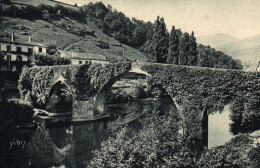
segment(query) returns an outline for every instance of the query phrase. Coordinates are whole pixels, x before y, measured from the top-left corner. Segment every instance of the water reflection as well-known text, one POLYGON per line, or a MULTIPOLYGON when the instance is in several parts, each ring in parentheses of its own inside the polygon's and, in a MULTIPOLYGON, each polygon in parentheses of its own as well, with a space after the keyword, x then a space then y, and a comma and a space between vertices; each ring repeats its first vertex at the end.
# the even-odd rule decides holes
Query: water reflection
POLYGON ((122 104, 115 104, 108 106, 108 112, 112 114, 110 120, 111 121, 104 121, 87 122, 79 124, 74 123, 56 124, 46 122, 46 125, 40 125, 38 129, 29 135, 26 135, 29 137, 26 143, 26 148, 23 150, 16 148, 23 157, 19 160, 24 162, 17 165, 15 167, 62 167, 76 168, 87 167, 90 161, 93 156, 92 151, 99 148, 102 142, 115 134, 118 130, 117 128, 122 125, 128 123, 128 126, 137 131, 142 127, 141 123, 137 121, 141 117, 143 117, 148 110, 157 110, 161 112, 174 109, 175 107, 171 99, 166 98, 164 99, 144 99, 122 104), (120 115, 121 120, 116 120, 114 119, 120 115))

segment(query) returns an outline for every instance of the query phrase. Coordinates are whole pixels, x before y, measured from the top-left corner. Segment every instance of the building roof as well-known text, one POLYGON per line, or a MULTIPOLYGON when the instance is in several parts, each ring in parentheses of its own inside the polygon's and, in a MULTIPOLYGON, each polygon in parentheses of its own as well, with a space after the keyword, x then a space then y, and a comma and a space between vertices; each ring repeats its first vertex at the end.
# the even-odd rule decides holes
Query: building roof
POLYGON ((23 45, 34 46, 45 47, 46 49, 46 46, 42 44, 34 42, 31 42, 24 40, 16 38, 15 41, 16 42, 10 42, 9 38, 1 37, 0 40, 0 42, 5 43, 9 43, 19 45, 23 45))

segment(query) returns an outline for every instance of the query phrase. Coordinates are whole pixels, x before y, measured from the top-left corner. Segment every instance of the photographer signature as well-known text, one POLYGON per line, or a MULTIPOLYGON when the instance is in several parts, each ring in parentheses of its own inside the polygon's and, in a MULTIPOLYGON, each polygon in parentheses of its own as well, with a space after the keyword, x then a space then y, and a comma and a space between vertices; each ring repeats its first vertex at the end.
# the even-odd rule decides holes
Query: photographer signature
POLYGON ((19 140, 15 138, 11 141, 10 142, 10 146, 9 151, 13 148, 11 147, 18 146, 22 146, 24 149, 25 145, 25 141, 19 140))

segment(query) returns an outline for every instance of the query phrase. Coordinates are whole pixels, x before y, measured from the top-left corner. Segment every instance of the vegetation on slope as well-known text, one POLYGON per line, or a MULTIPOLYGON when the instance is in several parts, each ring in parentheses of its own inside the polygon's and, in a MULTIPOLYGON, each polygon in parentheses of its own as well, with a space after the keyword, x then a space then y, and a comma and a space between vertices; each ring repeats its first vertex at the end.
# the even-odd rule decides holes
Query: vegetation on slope
POLYGON ((101 2, 95 3, 96 4, 91 3, 82 7, 82 11, 105 33, 114 37, 121 42, 136 48, 145 53, 151 62, 170 63, 181 65, 185 65, 209 67, 232 69, 242 69, 241 62, 233 60, 231 57, 226 55, 222 52, 218 52, 213 49, 209 52, 207 47, 200 45, 198 49, 193 31, 190 36, 187 32, 183 33, 180 29, 177 29, 173 26, 170 34, 167 30, 163 18, 158 17, 154 23, 149 22, 145 23, 145 22, 134 18, 131 20, 122 13, 112 9, 111 5, 107 7, 101 2))
MULTIPOLYGON (((167 30, 163 18, 158 17, 154 23, 149 22, 145 23, 144 21, 133 18, 132 20, 125 16, 122 12, 118 12, 110 6, 106 7, 103 3, 99 2, 94 4, 92 3, 76 9, 72 8, 67 8, 61 5, 52 6, 48 5, 40 5, 36 6, 24 5, 1 5, 0 9, 1 15, 16 18, 20 18, 34 21, 44 25, 38 32, 37 36, 42 33, 45 35, 42 41, 47 41, 50 31, 53 31, 52 41, 55 36, 62 33, 69 32, 66 36, 67 40, 60 40, 61 43, 57 42, 52 42, 58 45, 58 49, 62 49, 80 52, 101 52, 107 56, 116 55, 121 57, 126 56, 133 60, 139 60, 144 61, 144 54, 140 53, 144 52, 150 62, 171 63, 181 65, 211 67, 233 69, 242 69, 241 63, 235 60, 221 52, 218 52, 213 49, 209 49, 201 45, 197 47, 196 39, 193 32, 190 34, 181 32, 181 30, 177 29, 173 26, 170 34, 167 30), (93 31, 93 26, 91 22, 101 29, 93 31), (111 42, 112 37, 120 42, 111 42), (51 23, 51 25, 45 23, 40 20, 51 23), (124 47, 121 43, 128 45, 124 47), (103 31, 107 35, 102 34, 103 31), (87 26, 91 29, 86 29, 87 26), (44 28, 43 32, 40 31, 44 28), (134 49, 140 50, 140 52, 134 49)), ((20 29, 26 29, 25 27, 20 29)))
POLYGON ((135 60, 146 61, 146 56, 141 52, 129 46, 121 44, 112 37, 105 34, 90 21, 88 19, 84 14, 81 14, 79 9, 69 8, 68 9, 60 5, 53 6, 45 5, 34 6, 26 5, 1 5, 0 9, 7 11, 0 14, 1 16, 0 22, 1 38, 11 33, 10 29, 15 33, 17 38, 27 41, 30 35, 32 38, 33 42, 41 43, 47 46, 54 46, 63 53, 65 52, 66 56, 77 56, 78 54, 84 53, 101 54, 105 56, 109 59, 122 59, 124 56, 131 60, 135 60), (16 12, 20 12, 25 15, 17 16, 16 12), (31 9, 33 9, 33 13, 29 14, 31 9), (33 17, 29 18, 30 15, 34 15, 33 17))

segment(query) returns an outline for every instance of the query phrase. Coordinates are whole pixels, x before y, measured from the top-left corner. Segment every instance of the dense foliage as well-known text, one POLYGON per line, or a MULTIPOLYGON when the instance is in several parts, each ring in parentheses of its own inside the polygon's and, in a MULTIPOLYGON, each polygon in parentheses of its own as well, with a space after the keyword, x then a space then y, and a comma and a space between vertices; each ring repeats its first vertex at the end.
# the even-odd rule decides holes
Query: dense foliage
POLYGON ((139 168, 144 167, 154 167, 158 166, 160 167, 164 166, 169 167, 187 167, 194 165, 195 159, 194 143, 192 140, 192 138, 185 134, 187 128, 186 123, 183 125, 184 120, 178 116, 177 112, 172 111, 165 115, 160 115, 156 112, 151 112, 147 114, 146 118, 142 120, 143 128, 138 133, 134 134, 126 127, 122 128, 118 135, 114 138, 110 138, 106 141, 102 143, 101 149, 94 152, 94 158, 91 163, 90 167, 135 167, 139 168))
POLYGON ((232 120, 231 127, 231 132, 235 134, 241 133, 245 133, 254 131, 260 129, 260 111, 259 94, 259 90, 257 90, 257 85, 256 85, 251 88, 246 88, 249 89, 255 89, 255 92, 247 93, 246 95, 242 96, 237 96, 235 99, 233 104, 231 108, 232 112, 230 116, 231 120, 232 120))
POLYGON ((20 160, 21 156, 23 158, 24 155, 21 155, 21 153, 13 148, 11 150, 10 146, 10 142, 16 138, 17 139, 22 140, 25 138, 21 135, 23 134, 18 134, 18 129, 23 128, 23 126, 27 124, 31 124, 33 119, 33 112, 34 114, 33 108, 30 103, 23 100, 13 99, 5 100, 1 100, 0 98, 0 140, 1 158, 0 156, 1 162, 1 167, 9 167, 7 163, 7 162, 12 163, 9 165, 15 165, 13 166, 17 167, 15 161, 20 160))
POLYGON ((169 35, 166 29, 166 24, 164 23, 164 19, 158 17, 154 25, 154 31, 148 50, 148 56, 150 57, 149 59, 155 62, 161 63, 165 63, 167 59, 167 57, 169 41, 168 42, 169 35))
POLYGON ((174 98, 181 104, 186 97, 190 102, 191 107, 190 108, 198 110, 198 114, 206 111, 209 114, 213 113, 217 111, 222 111, 224 106, 228 104, 232 105, 231 119, 233 122, 231 125, 231 129, 234 134, 254 131, 260 129, 259 120, 260 122, 260 97, 259 90, 260 86, 259 81, 259 73, 255 72, 245 72, 229 70, 224 71, 199 68, 192 68, 169 65, 147 65, 142 67, 142 70, 152 75, 152 85, 160 85, 174 98))
POLYGON ((259 154, 260 145, 258 144, 254 145, 254 141, 258 139, 259 141, 259 137, 249 136, 251 135, 245 134, 240 134, 224 145, 204 151, 200 159, 197 163, 198 167, 212 168, 230 168, 249 167, 256 168, 260 166, 260 159, 259 161, 260 153, 259 154))
POLYGON ((18 6, 10 4, 4 4, 6 5, 0 4, 0 16, 5 16, 21 18, 31 20, 38 19, 42 19, 50 21, 50 20, 54 19, 58 19, 62 17, 69 17, 82 20, 83 22, 85 19, 82 14, 78 11, 74 9, 70 8, 67 8, 61 5, 51 6, 42 4, 35 7, 35 6, 28 5, 22 6, 18 6))
MULTIPOLYGON (((190 67, 170 65, 146 64, 140 64, 141 69, 151 75, 151 87, 158 87, 161 91, 165 90, 170 96, 176 99, 177 103, 182 104, 186 98, 190 103, 189 108, 197 110, 197 118, 193 119, 200 121, 199 116, 206 111, 209 114, 218 111, 222 111, 225 105, 231 104, 233 111, 231 117, 233 122, 232 127, 235 133, 253 131, 259 129, 260 114, 259 112, 260 96, 259 92, 260 84, 260 74, 256 72, 248 72, 229 70, 220 70, 195 67, 190 67)), ((29 69, 25 68, 20 77, 19 86, 20 96, 32 99, 34 103, 43 106, 47 101, 50 90, 60 77, 64 77, 64 82, 69 86, 74 99, 85 100, 94 95, 101 89, 105 90, 109 90, 113 83, 113 79, 118 79, 118 76, 126 72, 131 68, 130 64, 110 64, 103 66, 99 64, 91 64, 93 65, 69 66, 37 67, 29 69)), ((156 92, 156 89, 153 89, 154 95, 161 94, 156 92)))
POLYGON ((204 150, 196 149, 196 144, 200 143, 198 139, 194 139, 196 133, 190 134, 186 134, 190 128, 189 121, 193 117, 188 115, 190 112, 179 111, 178 113, 172 111, 168 114, 162 115, 158 115, 158 113, 153 112, 147 115, 145 119, 141 120, 143 127, 138 133, 134 134, 131 131, 128 127, 123 127, 119 132, 116 137, 110 138, 102 143, 99 150, 94 151, 94 156, 89 167, 160 167, 176 167, 195 168, 199 167, 212 168, 231 168, 248 167, 257 168, 260 164, 259 159, 260 155, 259 151, 260 145, 253 142, 259 140, 259 137, 246 134, 241 134, 234 138, 225 145, 204 150), (182 118, 181 115, 186 115, 189 117, 182 118))
POLYGON ((25 99, 29 99, 33 102, 35 107, 45 107, 47 101, 49 96, 50 91, 52 88, 58 81, 61 77, 64 78, 64 83, 68 86, 73 98, 79 100, 88 100, 89 97, 94 95, 99 89, 112 78, 119 75, 123 73, 129 69, 129 64, 109 64, 104 67, 100 64, 86 64, 77 66, 69 65, 51 66, 28 68, 24 68, 20 76, 18 88, 21 96, 25 99))
MULTIPOLYGON (((77 9, 67 8, 61 5, 52 6, 46 5, 40 5, 36 7, 28 5, 24 6, 8 5, 0 5, 0 16, 18 17, 31 20, 34 19, 41 19, 49 21, 65 17, 70 17, 81 21, 86 22, 87 18, 92 21, 105 33, 113 37, 123 43, 138 49, 146 54, 150 62, 168 63, 182 65, 209 67, 212 67, 230 69, 243 69, 241 62, 233 59, 222 52, 216 51, 212 48, 197 44, 193 31, 191 34, 183 33, 180 29, 176 29, 173 25, 171 32, 169 33, 163 18, 158 17, 154 23, 142 21, 134 18, 130 19, 121 12, 116 11, 109 5, 106 7, 101 1, 96 3, 90 3, 77 9)), ((86 34, 96 37, 94 33, 83 29, 84 30, 77 31, 71 30, 72 33, 82 36, 86 34)), ((107 49, 109 46, 105 46, 107 49)))
POLYGON ((33 111, 31 104, 27 102, 21 100, 15 99, 11 99, 9 100, 1 100, 0 103, 0 114, 1 112, 0 118, 1 128, 6 128, 11 127, 9 128, 16 126, 20 124, 24 124, 24 123, 32 121, 32 117, 33 111))
POLYGON ((48 65, 46 66, 59 65, 66 65, 70 64, 70 59, 66 58, 62 58, 57 56, 49 55, 33 55, 30 59, 30 64, 33 65, 44 66, 48 65))
POLYGON ((240 60, 236 60, 232 59, 232 57, 227 55, 224 53, 220 51, 217 51, 209 46, 204 46, 200 44, 197 47, 198 56, 198 60, 197 65, 203 67, 224 68, 222 69, 242 69, 243 67, 240 60))
POLYGON ((222 52, 216 51, 212 48, 197 44, 193 31, 190 36, 187 32, 183 33, 180 29, 177 29, 173 26, 169 35, 163 18, 157 17, 155 23, 145 22, 134 18, 131 20, 122 13, 112 9, 111 5, 107 7, 101 2, 97 2, 82 6, 81 11, 86 15, 105 33, 114 37, 122 43, 126 44, 138 49, 146 54, 151 62, 168 63, 184 65, 221 68, 230 69, 243 69, 241 62, 233 59, 222 52))

